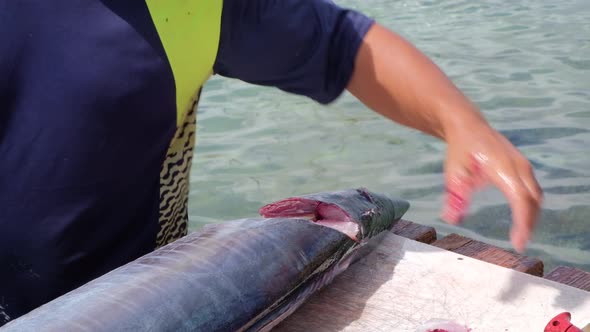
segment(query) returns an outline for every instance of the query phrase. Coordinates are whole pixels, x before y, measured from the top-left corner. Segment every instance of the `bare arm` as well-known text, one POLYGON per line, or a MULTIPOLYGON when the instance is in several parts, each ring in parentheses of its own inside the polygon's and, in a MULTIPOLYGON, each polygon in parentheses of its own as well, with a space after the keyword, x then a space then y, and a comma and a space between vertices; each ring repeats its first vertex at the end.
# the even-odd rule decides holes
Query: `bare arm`
POLYGON ((509 141, 488 125, 476 106, 465 97, 433 62, 401 37, 376 23, 368 32, 358 53, 352 78, 347 89, 366 105, 389 119, 439 138, 449 143, 445 167, 445 177, 447 189, 447 203, 442 216, 451 223, 459 223, 473 191, 488 182, 498 187, 508 199, 513 212, 514 225, 511 232, 512 245, 519 251, 523 251, 535 225, 542 199, 542 192, 534 176, 530 163, 509 141))

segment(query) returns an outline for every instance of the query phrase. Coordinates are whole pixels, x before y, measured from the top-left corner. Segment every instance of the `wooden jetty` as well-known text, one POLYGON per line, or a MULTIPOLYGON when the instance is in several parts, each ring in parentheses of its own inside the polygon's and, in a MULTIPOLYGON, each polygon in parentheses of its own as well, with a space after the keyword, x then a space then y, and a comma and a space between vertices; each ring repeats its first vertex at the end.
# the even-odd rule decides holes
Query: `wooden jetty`
POLYGON ((545 276, 543 262, 538 259, 521 255, 455 234, 438 239, 435 228, 420 225, 403 219, 369 255, 357 262, 339 276, 329 285, 315 295, 274 330, 279 332, 366 331, 379 331, 412 332, 431 319, 441 319, 450 320, 466 326, 474 332, 509 332, 541 332, 552 318, 562 312, 571 312, 573 325, 581 327, 590 322, 590 273, 570 267, 557 267, 545 276))

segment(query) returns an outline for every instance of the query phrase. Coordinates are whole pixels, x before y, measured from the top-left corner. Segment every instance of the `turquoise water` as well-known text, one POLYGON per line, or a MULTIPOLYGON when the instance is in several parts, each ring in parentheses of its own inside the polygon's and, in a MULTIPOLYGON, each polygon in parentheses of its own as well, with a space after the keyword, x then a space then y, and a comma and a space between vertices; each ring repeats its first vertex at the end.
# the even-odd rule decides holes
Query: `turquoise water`
MULTIPOLYGON (((541 257, 550 268, 558 263, 590 269, 590 0, 557 1, 551 0, 420 1, 348 0, 337 3, 359 9, 411 40, 437 63, 465 93, 479 105, 489 121, 519 147, 533 163, 540 182, 546 193, 543 214, 528 254, 541 257)), ((362 186, 409 200, 413 206, 405 217, 423 224, 435 226, 441 235, 454 232, 507 248, 510 214, 503 196, 495 189, 489 188, 477 194, 465 224, 460 227, 447 226, 438 218, 443 196, 442 164, 445 148, 439 141, 386 120, 367 109, 347 94, 328 107, 270 88, 257 87, 234 80, 214 78, 207 84, 198 116, 198 143, 191 179, 190 216, 192 230, 204 224, 257 215, 259 206, 274 200, 304 193, 362 186)))

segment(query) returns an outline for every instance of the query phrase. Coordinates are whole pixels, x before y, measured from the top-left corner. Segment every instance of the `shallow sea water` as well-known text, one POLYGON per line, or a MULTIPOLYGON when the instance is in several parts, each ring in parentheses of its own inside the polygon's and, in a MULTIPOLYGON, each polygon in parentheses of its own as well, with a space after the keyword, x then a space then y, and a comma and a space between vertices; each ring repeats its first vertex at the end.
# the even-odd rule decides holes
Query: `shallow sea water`
MULTIPOLYGON (((532 162, 545 194, 543 214, 528 253, 544 260, 547 272, 558 263, 590 270, 590 0, 556 1, 552 0, 412 1, 360 0, 341 0, 338 4, 358 9, 407 38, 433 59, 468 96, 479 105, 489 121, 506 135, 532 162)), ((383 119, 346 94, 327 107, 306 99, 269 88, 258 87, 234 80, 216 77, 209 81, 203 95, 198 117, 197 148, 191 175, 190 226, 193 230, 205 224, 245 217, 257 216, 257 209, 268 202, 298 194, 363 186, 411 201, 412 206, 405 218, 424 224, 435 226, 441 235, 454 232, 506 248, 510 247, 508 240, 510 213, 503 196, 493 188, 486 189, 476 195, 465 224, 459 227, 447 225, 438 218, 443 198, 442 163, 446 145, 430 137, 383 119)))

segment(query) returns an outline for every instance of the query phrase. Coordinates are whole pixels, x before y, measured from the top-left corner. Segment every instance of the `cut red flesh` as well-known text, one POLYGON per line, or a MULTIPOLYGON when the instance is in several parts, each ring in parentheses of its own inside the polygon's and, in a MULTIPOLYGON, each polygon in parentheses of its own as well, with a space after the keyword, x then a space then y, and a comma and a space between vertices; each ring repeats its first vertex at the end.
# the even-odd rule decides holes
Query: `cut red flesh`
POLYGON ((267 218, 282 217, 298 217, 315 216, 317 208, 320 203, 319 201, 297 198, 290 198, 269 204, 260 208, 259 212, 262 216, 267 218))
POLYGON ((288 218, 301 217, 308 217, 312 221, 316 223, 336 230, 347 235, 354 241, 358 241, 357 237, 359 230, 358 224, 352 220, 348 214, 337 206, 333 204, 325 203, 318 201, 301 198, 290 198, 281 201, 266 205, 258 211, 262 216, 267 218, 282 217, 288 218))

